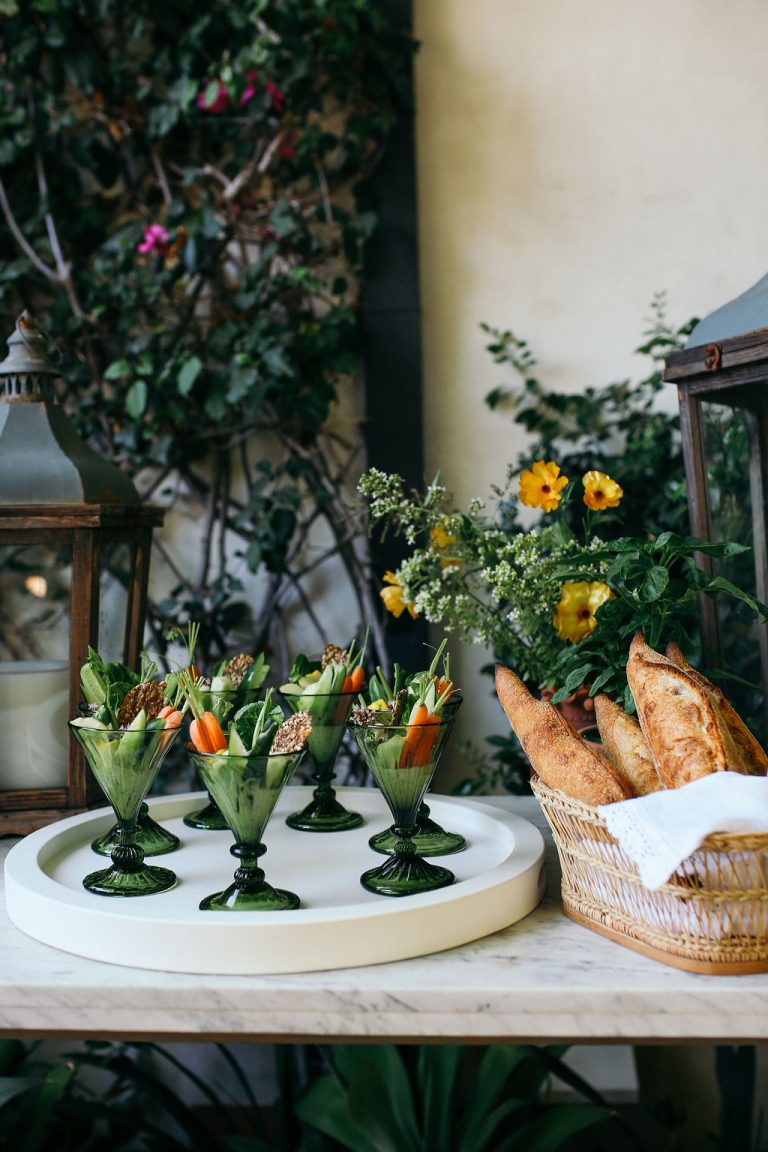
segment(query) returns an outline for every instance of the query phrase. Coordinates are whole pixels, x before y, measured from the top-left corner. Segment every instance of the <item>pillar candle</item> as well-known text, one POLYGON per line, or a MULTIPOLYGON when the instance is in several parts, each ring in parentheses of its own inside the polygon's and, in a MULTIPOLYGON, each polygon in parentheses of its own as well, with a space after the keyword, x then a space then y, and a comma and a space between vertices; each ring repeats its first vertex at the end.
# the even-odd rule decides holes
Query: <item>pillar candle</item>
POLYGON ((59 788, 66 786, 68 736, 68 664, 63 661, 25 661, 0 661, 0 790, 59 788))

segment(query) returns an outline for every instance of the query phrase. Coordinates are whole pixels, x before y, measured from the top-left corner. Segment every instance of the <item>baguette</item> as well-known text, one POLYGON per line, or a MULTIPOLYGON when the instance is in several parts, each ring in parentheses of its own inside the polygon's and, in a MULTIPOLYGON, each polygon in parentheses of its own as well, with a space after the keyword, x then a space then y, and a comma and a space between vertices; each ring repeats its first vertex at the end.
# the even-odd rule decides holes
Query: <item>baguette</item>
POLYGON ((631 789, 596 746, 588 743, 570 726, 553 705, 532 696, 518 676, 505 665, 496 664, 496 687, 499 700, 534 770, 545 784, 589 805, 600 805, 631 798, 631 789))
POLYGON ((671 641, 666 648, 666 657, 688 675, 705 693, 715 712, 725 744, 728 768, 742 774, 764 776, 768 773, 768 755, 719 688, 688 663, 678 645, 671 641))
POLYGON ((595 716, 605 755, 619 774, 624 777, 635 796, 645 795, 660 790, 662 786, 652 755, 643 735, 639 722, 605 694, 600 693, 595 696, 595 716))
POLYGON ((626 668, 627 679, 637 707, 638 719, 662 784, 666 788, 675 788, 717 771, 724 771, 728 768, 725 744, 714 709, 706 694, 688 673, 649 646, 641 634, 637 632, 632 641, 626 668))

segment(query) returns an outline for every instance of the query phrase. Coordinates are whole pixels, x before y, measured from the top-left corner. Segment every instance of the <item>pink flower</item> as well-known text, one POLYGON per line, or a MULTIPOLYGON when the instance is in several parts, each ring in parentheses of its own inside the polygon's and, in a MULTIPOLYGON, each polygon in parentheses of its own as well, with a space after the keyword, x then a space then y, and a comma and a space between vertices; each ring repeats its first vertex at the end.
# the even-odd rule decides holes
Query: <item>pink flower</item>
POLYGON ((240 107, 245 106, 257 95, 258 91, 256 84, 258 73, 254 71, 248 71, 246 78, 246 86, 243 91, 240 98, 240 107))
POLYGON ((142 254, 147 254, 156 253, 163 255, 167 252, 169 245, 169 233, 161 224, 152 224, 144 228, 142 241, 137 247, 137 251, 142 254))
POLYGON ((223 82, 219 79, 216 83, 217 87, 217 93, 212 101, 208 102, 208 85, 201 89, 197 97, 197 107, 202 110, 209 113, 216 114, 223 112, 230 106, 230 97, 227 89, 223 82))
POLYGON ((285 100, 285 92, 276 85, 273 81, 269 80, 265 85, 266 91, 270 98, 271 105, 274 111, 279 114, 283 111, 285 100))
MULTIPOLYGON (((285 92, 270 79, 264 86, 264 90, 268 96, 273 111, 279 114, 283 112, 285 101, 285 92)), ((259 92, 257 71, 248 71, 246 78, 247 83, 240 97, 240 106, 244 108, 259 92)))

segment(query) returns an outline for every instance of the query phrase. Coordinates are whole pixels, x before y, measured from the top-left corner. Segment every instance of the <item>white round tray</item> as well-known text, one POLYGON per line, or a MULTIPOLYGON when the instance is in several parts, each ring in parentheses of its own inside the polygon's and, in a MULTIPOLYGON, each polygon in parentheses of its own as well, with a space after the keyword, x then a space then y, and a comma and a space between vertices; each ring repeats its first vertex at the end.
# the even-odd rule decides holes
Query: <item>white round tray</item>
POLYGON ((455 884, 434 892, 399 898, 376 896, 360 886, 359 874, 385 859, 368 848, 368 837, 392 823, 382 796, 373 788, 338 788, 343 804, 365 816, 364 827, 350 831, 319 834, 293 831, 284 824, 285 816, 309 803, 311 788, 288 787, 281 798, 264 835, 267 851, 261 862, 269 882, 299 894, 303 907, 289 912, 242 913, 199 911, 200 899, 229 885, 237 862, 229 853, 232 833, 190 830, 181 819, 207 800, 204 792, 148 801, 152 815, 182 839, 179 850, 153 860, 174 870, 180 882, 169 892, 138 898, 109 898, 92 894, 82 887, 82 877, 108 862, 93 853, 89 843, 115 822, 110 808, 68 818, 33 833, 15 845, 6 858, 5 879, 8 916, 18 928, 41 942, 88 958, 142 968, 206 974, 268 974, 347 968, 429 954, 479 938, 516 922, 535 908, 543 894, 543 837, 531 823, 490 805, 450 797, 428 796, 432 818, 449 830, 463 833, 469 845, 461 852, 438 860, 456 874, 455 884))

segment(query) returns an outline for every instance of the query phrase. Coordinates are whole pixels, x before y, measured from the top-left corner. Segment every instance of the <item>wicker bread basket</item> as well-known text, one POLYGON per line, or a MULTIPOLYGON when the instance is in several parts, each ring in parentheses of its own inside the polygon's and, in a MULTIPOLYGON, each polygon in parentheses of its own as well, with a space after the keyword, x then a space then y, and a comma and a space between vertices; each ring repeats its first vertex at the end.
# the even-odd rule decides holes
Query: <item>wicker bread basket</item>
POLYGON ((711 974, 744 974, 768 971, 768 834, 718 834, 709 836, 698 850, 690 855, 662 887, 651 891, 643 886, 636 870, 607 829, 597 810, 548 787, 534 774, 531 783, 553 833, 562 869, 562 894, 564 909, 568 917, 626 946, 662 962, 690 971, 711 974))

